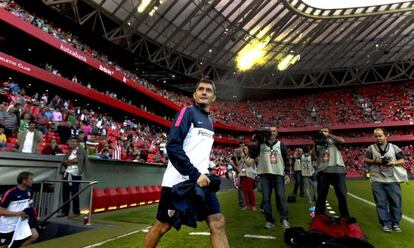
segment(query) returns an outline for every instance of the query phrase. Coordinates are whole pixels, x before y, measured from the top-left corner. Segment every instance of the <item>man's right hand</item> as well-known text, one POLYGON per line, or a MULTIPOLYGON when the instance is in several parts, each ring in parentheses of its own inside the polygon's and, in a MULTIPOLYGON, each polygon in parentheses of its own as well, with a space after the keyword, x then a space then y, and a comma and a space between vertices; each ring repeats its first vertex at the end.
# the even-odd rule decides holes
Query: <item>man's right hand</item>
POLYGON ((210 181, 208 177, 206 176, 208 175, 202 174, 201 174, 197 180, 196 182, 198 186, 203 187, 208 186, 210 183, 210 181))
POLYGON ((28 218, 27 214, 23 211, 19 211, 18 214, 18 216, 22 217, 22 219, 24 219, 28 218))

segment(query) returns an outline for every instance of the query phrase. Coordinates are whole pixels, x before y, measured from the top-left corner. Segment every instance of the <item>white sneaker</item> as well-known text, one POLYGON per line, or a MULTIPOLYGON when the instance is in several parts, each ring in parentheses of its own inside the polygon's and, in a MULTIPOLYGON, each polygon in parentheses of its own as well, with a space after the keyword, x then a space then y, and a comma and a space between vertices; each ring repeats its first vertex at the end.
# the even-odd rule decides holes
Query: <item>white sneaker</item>
POLYGON ((265 227, 266 229, 270 229, 276 226, 275 225, 275 224, 270 222, 266 222, 265 227))
POLYGON ((281 225, 282 223, 282 228, 285 230, 290 228, 290 223, 286 220, 282 220, 281 225))

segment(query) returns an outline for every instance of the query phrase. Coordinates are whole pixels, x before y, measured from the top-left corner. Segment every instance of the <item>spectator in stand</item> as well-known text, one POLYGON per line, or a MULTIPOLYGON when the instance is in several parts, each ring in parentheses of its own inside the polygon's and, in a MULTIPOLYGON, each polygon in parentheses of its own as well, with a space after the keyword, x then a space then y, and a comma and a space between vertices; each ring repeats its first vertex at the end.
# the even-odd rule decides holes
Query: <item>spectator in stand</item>
POLYGON ((44 148, 43 147, 42 154, 49 155, 63 154, 63 152, 61 148, 58 145, 55 139, 52 139, 49 144, 47 144, 44 148))
POLYGON ((379 221, 382 226, 384 232, 390 232, 393 230, 397 232, 401 232, 400 223, 402 216, 402 203, 401 188, 400 184, 403 182, 408 181, 406 169, 403 166, 405 162, 404 155, 399 147, 387 141, 388 138, 386 130, 382 128, 378 128, 374 130, 374 136, 376 139, 376 144, 370 145, 365 154, 365 158, 364 162, 370 166, 370 179, 372 186, 372 190, 376 206, 377 213, 379 221))
POLYGON ((339 149, 346 141, 341 137, 331 134, 329 127, 324 127, 320 129, 319 133, 320 140, 316 140, 316 145, 313 150, 313 157, 316 158, 317 182, 317 194, 318 196, 316 204, 315 215, 325 214, 326 206, 326 201, 331 184, 335 191, 338 202, 338 205, 340 216, 345 218, 349 217, 349 213, 347 203, 347 191, 345 179, 346 171, 345 165, 339 149))
POLYGON ((3 125, 0 124, 0 148, 6 147, 7 145, 7 138, 5 134, 4 133, 5 130, 3 125))
POLYGON ((31 121, 28 128, 25 132, 19 133, 17 139, 18 151, 24 153, 38 153, 38 147, 39 143, 41 143, 43 138, 42 133, 36 129, 36 123, 35 121, 31 121))
MULTIPOLYGON (((79 147, 79 141, 77 137, 71 137, 69 140, 69 144, 70 150, 65 156, 62 165, 64 168, 63 180, 69 181, 63 183, 63 195, 62 193, 63 202, 69 201, 69 197, 70 193, 73 197, 79 190, 79 182, 70 182, 73 180, 81 180, 83 174, 86 174, 89 162, 88 157, 85 150, 79 147)), ((73 203, 72 209, 74 215, 80 215, 79 196, 78 196, 73 199, 72 203, 73 203)), ((70 207, 69 203, 62 208, 62 213, 57 217, 64 217, 69 215, 70 207)))
POLYGON ((6 102, 1 102, 0 105, 0 124, 3 125, 4 125, 4 117, 7 110, 7 106, 6 102))
POLYGON ((122 152, 122 144, 121 144, 122 142, 120 138, 119 138, 115 140, 115 142, 112 147, 112 159, 117 160, 121 160, 122 152))
POLYGON ((52 120, 56 125, 57 126, 63 121, 63 117, 61 112, 57 107, 54 111, 53 109, 52 116, 52 120))
POLYGON ((0 205, 0 246, 1 248, 26 246, 37 240, 39 235, 36 229, 37 221, 32 206, 31 189, 33 182, 33 173, 23 171, 17 177, 17 186, 7 191, 2 198, 0 205))
POLYGON ((62 122, 57 128, 57 132, 60 138, 61 145, 62 144, 66 144, 70 136, 71 138, 71 130, 67 123, 68 122, 62 122))
POLYGON ((34 117, 36 122, 38 123, 38 128, 42 133, 46 133, 47 131, 48 120, 45 114, 46 109, 44 108, 42 108, 40 112, 34 117))
POLYGON ((16 133, 17 128, 18 120, 16 113, 17 110, 16 107, 12 106, 11 105, 5 113, 4 116, 3 124, 5 128, 5 133, 8 137, 16 133))

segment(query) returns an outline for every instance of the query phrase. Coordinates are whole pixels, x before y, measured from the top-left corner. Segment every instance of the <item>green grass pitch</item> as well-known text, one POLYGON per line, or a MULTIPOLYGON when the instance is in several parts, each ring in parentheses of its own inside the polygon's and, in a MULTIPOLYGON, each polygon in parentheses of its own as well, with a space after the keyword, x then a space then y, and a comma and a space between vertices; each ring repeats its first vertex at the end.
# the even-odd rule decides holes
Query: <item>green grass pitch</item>
MULTIPOLYGON (((275 228, 268 230, 264 228, 265 220, 263 214, 247 210, 240 210, 237 204, 237 195, 235 191, 231 191, 218 194, 222 210, 226 218, 226 232, 228 236, 230 247, 286 247, 283 242, 283 233, 279 224, 275 228), (245 234, 276 236, 275 240, 244 238, 245 234)), ((94 221, 105 225, 93 230, 36 244, 31 247, 81 247, 111 238, 149 226, 153 223, 157 205, 147 206, 94 215, 94 221)), ((378 223, 375 207, 350 196, 348 198, 350 212, 352 216, 356 217, 362 229, 366 234, 371 244, 378 248, 396 248, 413 247, 414 241, 414 223, 403 219, 401 225, 403 232, 399 233, 384 233, 378 223)), ((164 236, 158 246, 162 248, 195 247, 199 248, 210 247, 208 236, 190 236, 189 232, 208 232, 207 225, 203 222, 199 222, 197 229, 184 227, 179 231, 173 229, 164 236)), ((301 226, 306 227, 310 221, 308 205, 304 198, 298 197, 298 202, 289 204, 289 215, 291 226, 301 226)), ((142 247, 145 232, 138 233, 121 238, 104 244, 98 247, 107 248, 123 247, 122 248, 142 247)), ((350 193, 367 200, 373 202, 370 183, 362 180, 348 180, 347 185, 350 193)), ((409 184, 402 184, 403 200, 403 214, 414 220, 414 190, 413 181, 409 184)), ((328 200, 334 211, 337 211, 336 198, 331 188, 328 200)), ((274 217, 278 219, 275 204, 274 195, 272 199, 274 217)), ((257 192, 257 203, 261 202, 261 195, 257 192)), ((286 192, 290 192, 292 184, 291 185, 286 192)))

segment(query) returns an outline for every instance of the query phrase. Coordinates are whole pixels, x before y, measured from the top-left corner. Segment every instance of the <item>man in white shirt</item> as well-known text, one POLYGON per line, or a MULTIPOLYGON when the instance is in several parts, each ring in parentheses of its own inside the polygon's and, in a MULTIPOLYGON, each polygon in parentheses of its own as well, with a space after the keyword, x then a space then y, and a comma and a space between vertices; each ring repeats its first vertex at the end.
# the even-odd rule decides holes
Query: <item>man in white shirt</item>
POLYGON ((36 124, 38 124, 34 121, 30 121, 28 129, 24 132, 18 134, 18 139, 17 137, 18 143, 18 151, 24 153, 38 153, 38 146, 40 142, 42 142, 43 136, 42 138, 42 133, 36 129, 36 124))
MULTIPOLYGON (((71 150, 65 155, 64 159, 62 164, 65 170, 64 169, 63 179, 69 181, 64 183, 63 184, 63 195, 62 193, 63 202, 69 200, 70 193, 72 196, 79 192, 79 182, 70 182, 73 180, 82 180, 82 174, 86 172, 89 161, 85 150, 79 147, 79 141, 77 137, 71 137, 68 142, 71 150)), ((73 215, 80 215, 79 197, 77 196, 72 200, 73 206, 73 215)), ((62 213, 57 217, 64 217, 69 215, 70 208, 70 204, 66 204, 62 209, 62 213)))

